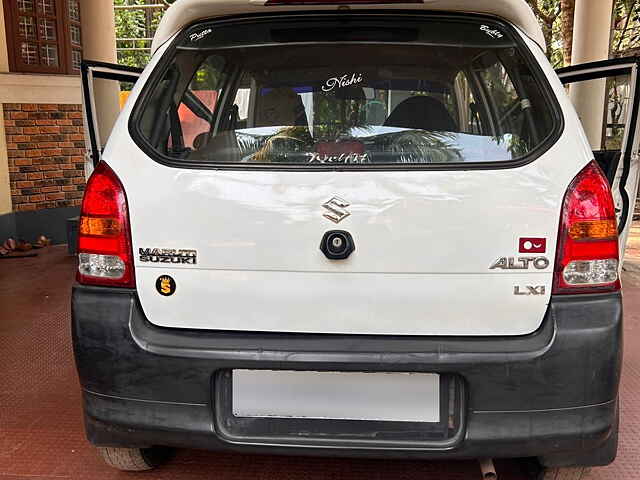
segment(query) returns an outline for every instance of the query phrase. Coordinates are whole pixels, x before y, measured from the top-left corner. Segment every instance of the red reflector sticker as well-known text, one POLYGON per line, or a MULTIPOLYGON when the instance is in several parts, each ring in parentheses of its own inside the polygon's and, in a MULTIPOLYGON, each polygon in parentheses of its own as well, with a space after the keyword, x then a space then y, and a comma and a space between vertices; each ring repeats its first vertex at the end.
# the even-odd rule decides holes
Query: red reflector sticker
POLYGON ((519 243, 519 253, 546 253, 546 238, 520 238, 519 243))

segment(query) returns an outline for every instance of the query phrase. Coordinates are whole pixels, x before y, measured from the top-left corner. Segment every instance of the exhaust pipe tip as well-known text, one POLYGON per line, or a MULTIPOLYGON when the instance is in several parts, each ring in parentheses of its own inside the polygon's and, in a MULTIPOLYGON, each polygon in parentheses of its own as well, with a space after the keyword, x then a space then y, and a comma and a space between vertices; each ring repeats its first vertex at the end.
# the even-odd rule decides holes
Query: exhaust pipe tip
POLYGON ((478 459, 479 463, 483 480, 497 480, 497 473, 492 459, 478 459))

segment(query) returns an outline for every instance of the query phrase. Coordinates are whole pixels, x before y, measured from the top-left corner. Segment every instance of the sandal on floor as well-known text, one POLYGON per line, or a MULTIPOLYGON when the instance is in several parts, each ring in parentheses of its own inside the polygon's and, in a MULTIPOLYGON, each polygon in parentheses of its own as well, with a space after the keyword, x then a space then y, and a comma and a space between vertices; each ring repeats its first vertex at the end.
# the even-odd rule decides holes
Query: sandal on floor
POLYGON ((16 240, 10 237, 2 244, 2 247, 6 250, 10 252, 14 251, 16 248, 17 244, 16 240))
POLYGON ((18 259, 23 258, 29 258, 36 257, 39 255, 36 253, 27 253, 19 254, 14 252, 8 253, 10 254, 4 255, 5 256, 0 255, 0 260, 18 259))
POLYGON ((33 244, 33 248, 38 249, 46 247, 51 245, 52 240, 41 234, 33 244))
POLYGON ((32 244, 23 240, 19 240, 15 248, 16 251, 24 252, 32 250, 33 248, 32 244))

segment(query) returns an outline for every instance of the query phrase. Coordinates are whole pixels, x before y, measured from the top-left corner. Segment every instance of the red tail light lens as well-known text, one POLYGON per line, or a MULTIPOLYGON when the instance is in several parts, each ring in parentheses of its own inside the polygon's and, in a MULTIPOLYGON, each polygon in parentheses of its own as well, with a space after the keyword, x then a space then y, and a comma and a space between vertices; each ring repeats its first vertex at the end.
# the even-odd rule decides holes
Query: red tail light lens
POLYGON ((87 285, 100 285, 126 287, 133 287, 135 283, 127 200, 123 186, 117 176, 105 162, 100 162, 89 179, 82 204, 78 240, 79 266, 77 277, 78 282, 87 285))
POLYGON ((616 291, 620 289, 620 283, 618 275, 619 251, 616 215, 611 191, 607 180, 596 162, 590 162, 577 176, 570 185, 564 199, 558 243, 558 249, 555 269, 554 294, 594 293, 601 292, 616 291))

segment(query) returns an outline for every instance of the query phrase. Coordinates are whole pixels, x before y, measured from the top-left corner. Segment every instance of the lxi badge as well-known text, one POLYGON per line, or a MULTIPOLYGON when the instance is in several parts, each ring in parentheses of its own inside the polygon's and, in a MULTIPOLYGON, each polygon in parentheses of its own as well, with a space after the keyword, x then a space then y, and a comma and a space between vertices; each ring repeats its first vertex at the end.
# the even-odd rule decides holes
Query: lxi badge
POLYGON ((156 289, 160 295, 166 296, 170 296, 174 294, 176 290, 176 285, 175 281, 172 277, 167 275, 163 275, 158 278, 156 282, 156 289))

